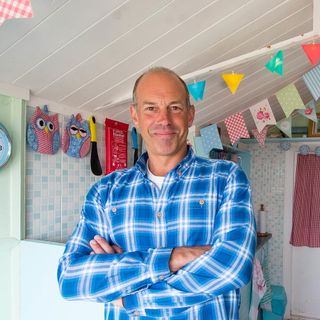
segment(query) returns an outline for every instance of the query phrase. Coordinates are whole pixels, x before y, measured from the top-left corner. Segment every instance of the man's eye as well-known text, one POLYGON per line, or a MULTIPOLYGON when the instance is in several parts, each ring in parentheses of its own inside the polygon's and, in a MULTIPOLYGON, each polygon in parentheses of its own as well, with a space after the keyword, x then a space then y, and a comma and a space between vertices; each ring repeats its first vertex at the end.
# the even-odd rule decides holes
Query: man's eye
POLYGON ((156 109, 156 107, 154 106, 150 106, 152 105, 148 106, 150 105, 144 107, 145 112, 146 111, 155 111, 156 109))
POLYGON ((182 111, 183 110, 182 106, 177 105, 173 105, 169 107, 172 109, 170 110, 177 112, 178 111, 182 111))

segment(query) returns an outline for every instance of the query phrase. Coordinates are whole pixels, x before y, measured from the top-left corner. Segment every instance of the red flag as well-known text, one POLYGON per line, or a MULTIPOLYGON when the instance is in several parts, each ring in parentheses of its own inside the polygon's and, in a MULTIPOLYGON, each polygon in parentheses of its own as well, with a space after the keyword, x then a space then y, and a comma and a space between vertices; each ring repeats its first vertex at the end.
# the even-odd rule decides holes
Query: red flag
POLYGON ((263 146, 265 145, 265 141, 268 129, 268 128, 266 125, 263 130, 260 132, 256 129, 252 129, 252 132, 254 136, 260 145, 263 146))
POLYGON ((33 16, 30 0, 0 0, 0 26, 6 19, 21 18, 28 18, 33 16))
POLYGON ((246 126, 241 112, 236 114, 231 116, 225 119, 224 121, 227 128, 228 133, 231 143, 232 144, 233 144, 240 138, 250 138, 250 136, 246 126))
POLYGON ((305 44, 301 46, 303 47, 303 49, 305 52, 309 59, 312 64, 317 64, 320 58, 320 44, 305 44))

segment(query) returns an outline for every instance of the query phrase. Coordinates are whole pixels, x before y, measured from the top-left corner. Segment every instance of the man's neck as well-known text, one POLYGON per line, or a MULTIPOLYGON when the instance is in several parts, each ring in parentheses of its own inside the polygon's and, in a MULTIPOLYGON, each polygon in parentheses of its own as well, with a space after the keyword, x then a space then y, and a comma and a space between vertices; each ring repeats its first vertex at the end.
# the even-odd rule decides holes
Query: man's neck
POLYGON ((178 163, 186 156, 187 152, 187 146, 180 154, 173 156, 175 157, 169 156, 157 156, 150 154, 148 160, 149 169, 152 173, 153 175, 158 176, 164 176, 170 171, 177 166, 178 163))

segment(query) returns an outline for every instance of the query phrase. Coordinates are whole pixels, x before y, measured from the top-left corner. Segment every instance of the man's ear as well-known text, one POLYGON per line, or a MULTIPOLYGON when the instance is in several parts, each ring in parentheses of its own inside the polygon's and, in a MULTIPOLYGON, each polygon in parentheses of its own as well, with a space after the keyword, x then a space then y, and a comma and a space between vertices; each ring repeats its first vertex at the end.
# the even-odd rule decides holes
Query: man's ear
POLYGON ((130 107, 130 111, 131 117, 136 128, 139 128, 139 124, 137 112, 136 108, 134 104, 131 104, 130 107))
POLYGON ((191 127, 193 123, 195 115, 195 109, 194 105, 192 105, 189 107, 188 122, 188 127, 191 127))

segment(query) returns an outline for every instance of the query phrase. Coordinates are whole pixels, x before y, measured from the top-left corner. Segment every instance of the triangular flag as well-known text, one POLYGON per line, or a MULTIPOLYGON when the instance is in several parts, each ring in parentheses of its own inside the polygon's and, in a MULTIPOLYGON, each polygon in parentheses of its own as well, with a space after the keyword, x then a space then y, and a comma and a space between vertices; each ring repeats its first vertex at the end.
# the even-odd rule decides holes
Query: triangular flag
POLYGON ((305 53, 309 59, 312 65, 317 64, 320 58, 320 44, 303 44, 302 47, 305 52, 305 53))
POLYGON ((195 147, 195 143, 194 141, 196 129, 195 125, 191 126, 188 130, 187 143, 192 146, 195 147))
POLYGON ((279 91, 275 94, 287 118, 295 109, 302 109, 304 108, 304 104, 294 84, 292 83, 279 91))
POLYGON ((4 0, 0 1, 0 25, 6 20, 17 18, 29 18, 33 16, 32 8, 31 5, 30 0, 4 0))
POLYGON ((195 101, 202 100, 203 98, 206 81, 198 81, 200 82, 195 82, 187 85, 188 90, 190 94, 191 94, 195 101))
POLYGON ((200 133, 202 137, 202 141, 203 147, 205 152, 209 154, 209 153, 213 148, 223 150, 223 148, 217 126, 216 124, 212 124, 212 125, 200 129, 200 133))
POLYGON ((265 66, 269 71, 278 73, 278 74, 282 76, 283 74, 283 62, 284 58, 283 56, 283 52, 280 50, 267 62, 265 66))
POLYGON ((199 156, 206 157, 204 158, 209 158, 209 156, 207 152, 206 154, 203 147, 202 138, 201 136, 196 136, 195 138, 194 136, 195 150, 196 154, 199 156))
POLYGON ((298 109, 298 113, 311 120, 314 122, 318 122, 318 120, 316 112, 316 106, 314 100, 312 100, 305 105, 305 109, 299 110, 298 109))
POLYGON ((277 122, 276 126, 289 137, 293 136, 292 135, 292 118, 291 116, 287 118, 285 118, 283 119, 278 122, 277 122))
POLYGON ((320 96, 320 65, 317 65, 317 66, 310 70, 310 71, 303 75, 303 79, 305 83, 312 95, 315 101, 317 101, 320 96))
POLYGON ((246 126, 241 112, 236 114, 231 116, 224 120, 228 133, 231 143, 232 144, 233 144, 240 138, 250 138, 250 136, 246 126))
POLYGON ((258 130, 258 132, 261 132, 265 126, 269 125, 273 125, 276 124, 276 121, 269 103, 267 99, 261 101, 250 108, 250 111, 254 120, 256 126, 258 130))
POLYGON ((241 81, 244 76, 244 74, 237 74, 231 73, 233 74, 222 74, 222 76, 232 94, 233 94, 236 92, 241 81))
POLYGON ((266 125, 260 133, 257 129, 252 129, 252 132, 254 136, 260 145, 264 147, 265 143, 266 136, 267 134, 268 128, 266 125))

